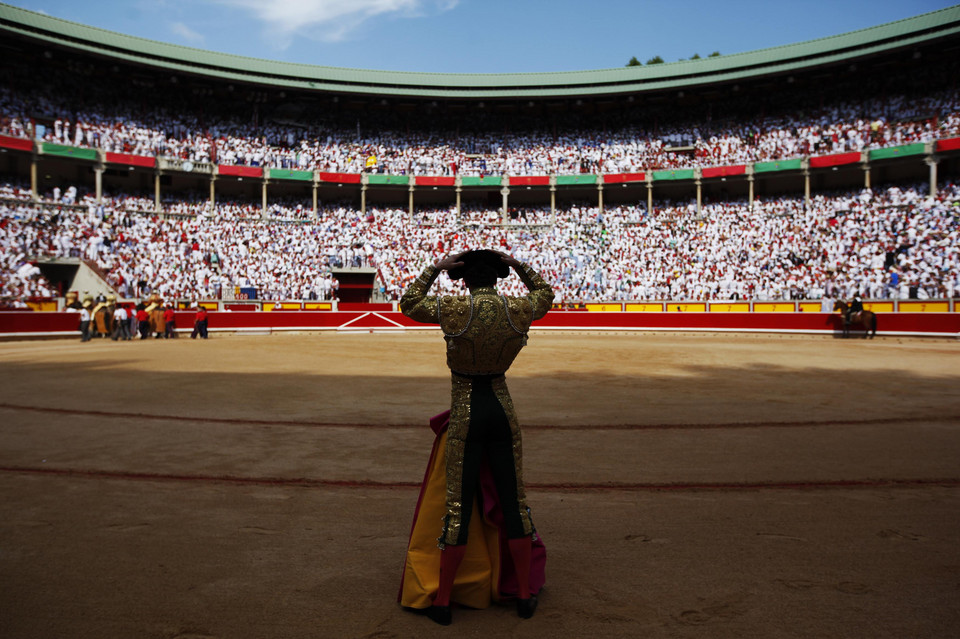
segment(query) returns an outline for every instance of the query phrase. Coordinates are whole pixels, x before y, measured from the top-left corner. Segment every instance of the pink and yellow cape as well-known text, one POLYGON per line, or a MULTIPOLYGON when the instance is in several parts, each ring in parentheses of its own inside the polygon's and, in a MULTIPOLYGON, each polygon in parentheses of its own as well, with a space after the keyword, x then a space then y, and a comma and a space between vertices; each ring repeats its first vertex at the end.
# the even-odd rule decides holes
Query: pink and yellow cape
MULTIPOLYGON (((480 499, 474 500, 466 553, 455 580, 451 600, 468 607, 480 609, 488 607, 492 602, 515 598, 517 590, 515 569, 507 548, 507 541, 502 526, 502 515, 492 475, 484 463, 480 478, 480 499)), ((446 411, 430 420, 430 426, 436 435, 414 515, 398 599, 402 606, 417 609, 429 608, 438 588, 441 552, 438 542, 446 512, 445 444, 450 412, 446 411)), ((530 588, 534 595, 544 586, 546 553, 544 545, 538 534, 534 533, 531 561, 530 588)))

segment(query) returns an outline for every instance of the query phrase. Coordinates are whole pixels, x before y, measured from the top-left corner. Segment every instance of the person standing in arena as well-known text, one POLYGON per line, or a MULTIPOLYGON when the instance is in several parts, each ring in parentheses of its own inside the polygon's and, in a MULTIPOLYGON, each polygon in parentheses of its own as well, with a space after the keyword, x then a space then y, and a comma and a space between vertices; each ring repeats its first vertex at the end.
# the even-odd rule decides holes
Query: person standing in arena
MULTIPOLYGON (((415 608, 426 605, 426 615, 443 626, 451 623, 450 605, 458 570, 466 554, 470 522, 477 497, 486 502, 487 491, 481 489, 481 474, 489 472, 502 515, 502 527, 516 580, 510 587, 516 591, 518 616, 529 619, 537 608, 537 593, 542 585, 542 556, 537 563, 538 576, 531 580, 531 555, 536 535, 525 495, 521 469, 521 434, 504 375, 526 342, 531 322, 544 316, 550 309, 555 293, 535 270, 504 253, 479 249, 447 257, 426 268, 405 292, 400 301, 401 312, 417 322, 440 324, 447 344, 447 363, 452 375, 452 399, 443 452, 435 454, 444 463, 445 491, 445 512, 439 540, 439 584, 434 598, 409 596, 410 583, 423 584, 421 571, 416 579, 407 577, 407 571, 417 572, 413 549, 417 525, 416 516, 401 593, 401 604, 415 608), (469 290, 469 295, 435 297, 426 294, 442 270, 453 280, 462 279, 469 290), (495 289, 498 278, 508 277, 511 266, 529 290, 525 297, 500 296, 495 289)), ((478 503, 486 512, 489 504, 478 503)))

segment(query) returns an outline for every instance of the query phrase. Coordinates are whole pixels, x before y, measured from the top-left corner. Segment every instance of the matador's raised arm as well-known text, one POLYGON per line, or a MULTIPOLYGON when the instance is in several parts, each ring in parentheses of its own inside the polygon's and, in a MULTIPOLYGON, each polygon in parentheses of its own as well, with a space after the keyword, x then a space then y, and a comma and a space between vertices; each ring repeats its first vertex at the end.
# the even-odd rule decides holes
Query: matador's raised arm
POLYGON ((401 312, 406 316, 421 323, 439 323, 439 310, 437 296, 427 296, 427 292, 439 274, 439 270, 434 264, 426 267, 422 273, 409 286, 402 296, 399 304, 401 312))

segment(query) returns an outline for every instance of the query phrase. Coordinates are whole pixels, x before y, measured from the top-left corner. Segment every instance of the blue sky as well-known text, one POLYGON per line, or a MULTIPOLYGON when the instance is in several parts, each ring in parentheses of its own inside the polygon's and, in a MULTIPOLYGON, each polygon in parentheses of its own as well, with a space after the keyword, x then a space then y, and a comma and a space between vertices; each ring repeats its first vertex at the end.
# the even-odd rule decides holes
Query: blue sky
POLYGON ((643 62, 657 55, 669 62, 718 51, 725 55, 835 35, 951 6, 957 1, 915 0, 728 0, 672 2, 661 0, 553 0, 549 2, 482 0, 4 0, 13 5, 76 22, 159 41, 260 58, 330 66, 417 72, 485 73, 572 71, 623 66, 634 55, 643 62))

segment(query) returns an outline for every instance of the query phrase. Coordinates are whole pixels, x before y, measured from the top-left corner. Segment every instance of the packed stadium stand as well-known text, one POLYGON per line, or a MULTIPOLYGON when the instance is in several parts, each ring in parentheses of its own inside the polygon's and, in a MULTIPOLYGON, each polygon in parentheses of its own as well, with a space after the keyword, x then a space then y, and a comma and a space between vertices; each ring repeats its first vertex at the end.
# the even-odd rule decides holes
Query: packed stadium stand
MULTIPOLYGON (((338 298, 338 271, 373 268, 376 275, 372 301, 393 302, 425 265, 452 251, 480 246, 503 247, 556 283, 559 304, 641 300, 788 300, 848 297, 857 292, 874 299, 951 299, 960 288, 960 90, 960 6, 820 41, 697 61, 587 72, 486 76, 376 72, 285 64, 196 51, 109 33, 0 4, 0 243, 3 304, 16 307, 64 295, 63 285, 43 276, 46 262, 79 259, 101 274, 120 298, 224 299, 243 288, 262 300, 325 300, 338 298)), ((455 290, 441 277, 439 291, 455 290)))

